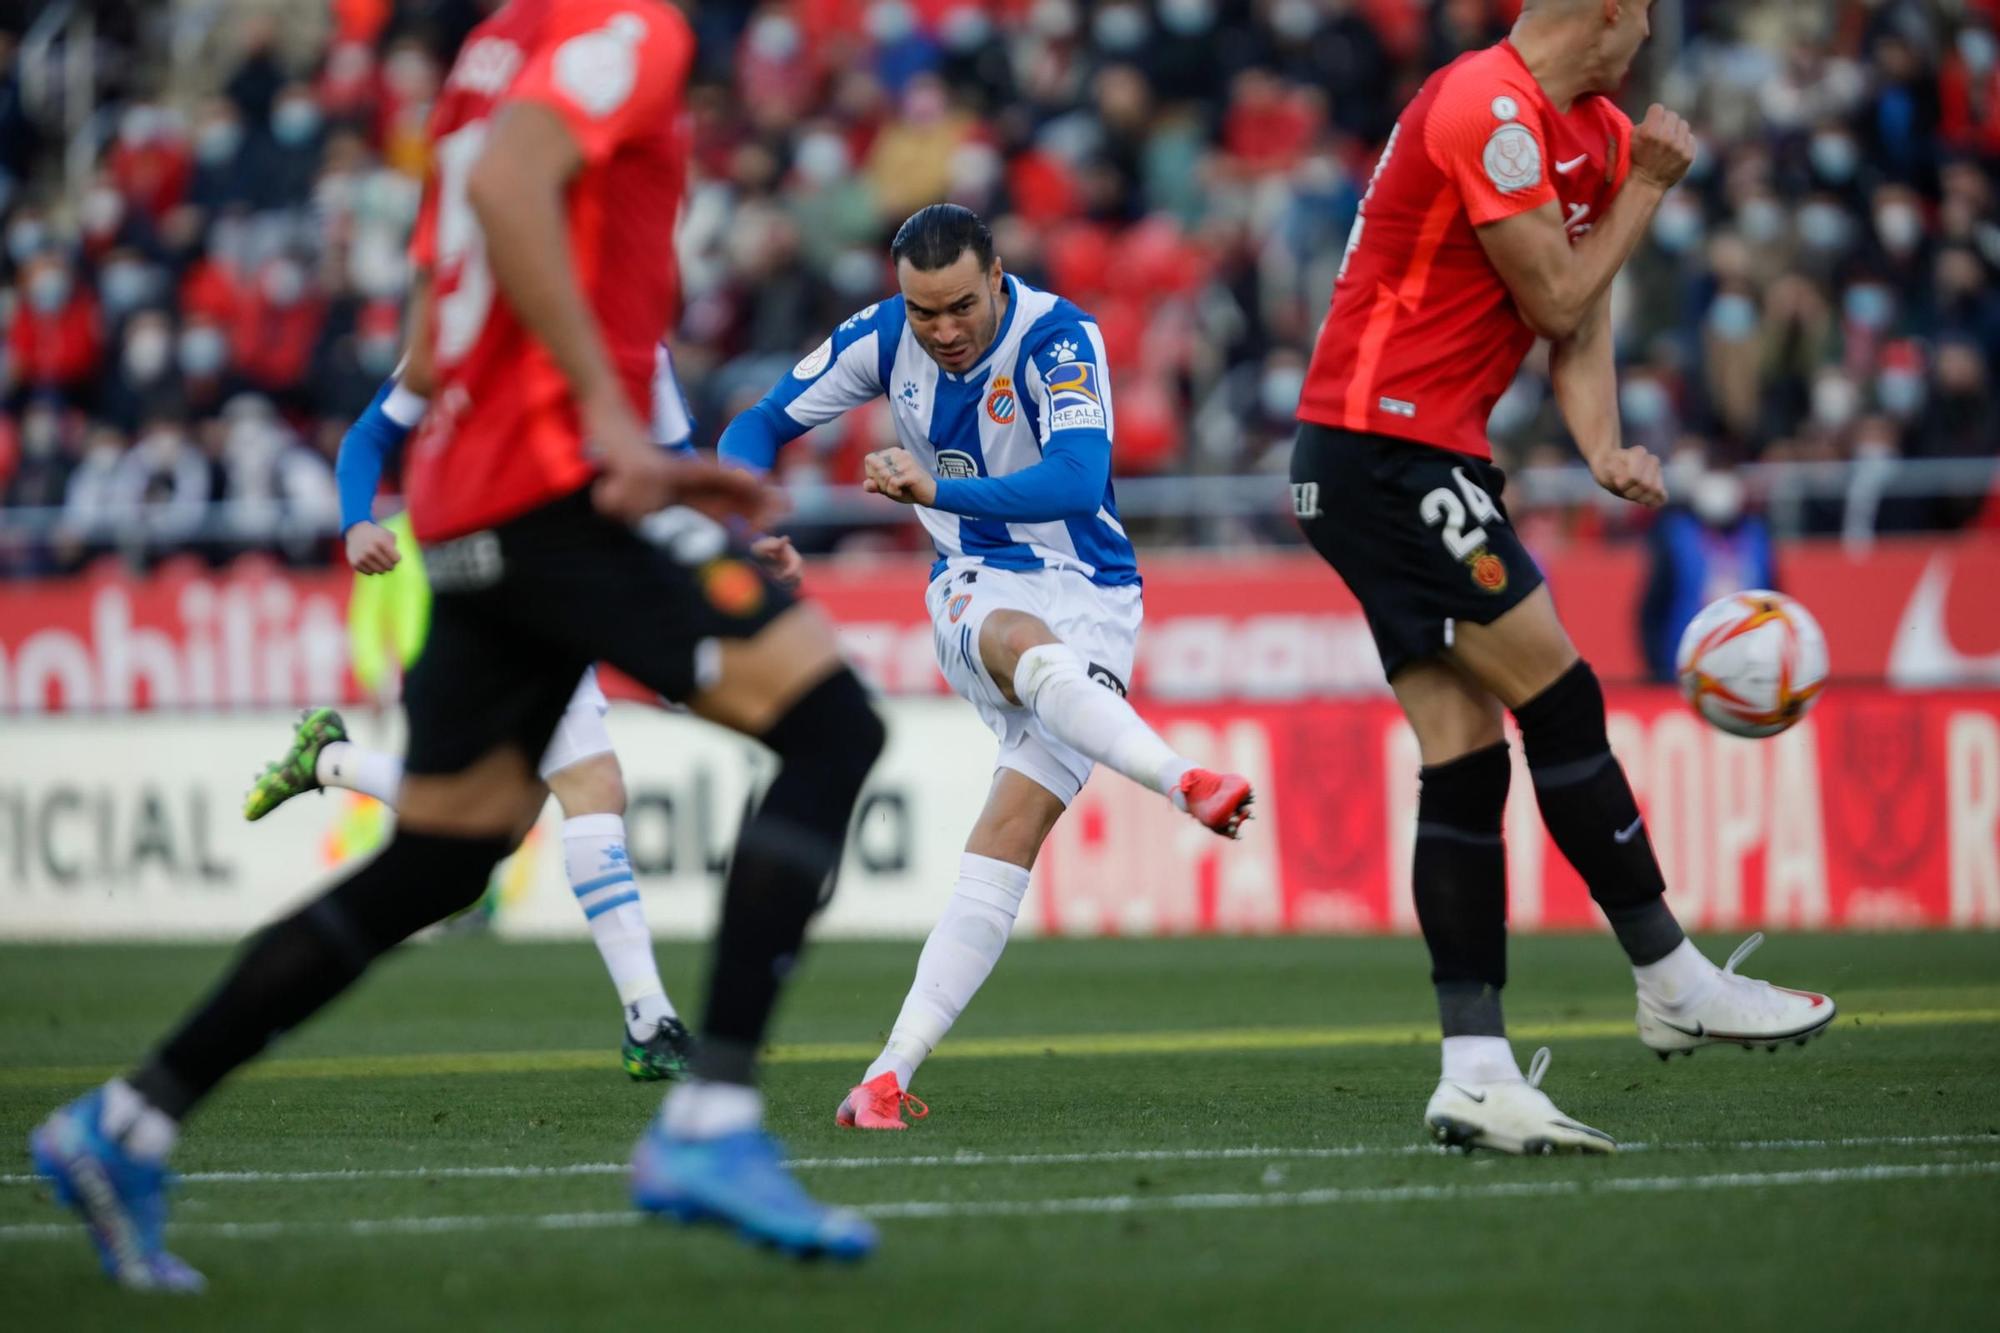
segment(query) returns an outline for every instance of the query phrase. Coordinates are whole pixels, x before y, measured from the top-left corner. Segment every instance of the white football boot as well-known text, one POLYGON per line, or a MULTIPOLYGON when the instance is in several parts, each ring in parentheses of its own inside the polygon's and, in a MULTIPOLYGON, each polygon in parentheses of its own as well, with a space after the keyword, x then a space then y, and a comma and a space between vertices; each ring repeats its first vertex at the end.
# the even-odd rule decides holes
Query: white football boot
POLYGON ((1559 1153, 1614 1154, 1617 1143, 1608 1135, 1565 1116, 1538 1086, 1552 1059, 1548 1048, 1542 1047, 1532 1057, 1527 1077, 1474 1083, 1442 1078, 1425 1111, 1425 1124, 1434 1139, 1444 1148, 1472 1149, 1483 1148, 1518 1155, 1549 1155, 1559 1153))
POLYGON ((1736 974, 1735 968, 1764 941, 1760 931, 1747 938, 1703 987, 1683 1003, 1669 1007, 1640 994, 1636 1021, 1641 1041, 1665 1060, 1678 1051, 1690 1055, 1700 1046, 1719 1043, 1751 1048, 1761 1046, 1773 1052, 1786 1041, 1801 1045, 1826 1030, 1836 1016, 1836 1005, 1827 995, 1782 987, 1736 974))

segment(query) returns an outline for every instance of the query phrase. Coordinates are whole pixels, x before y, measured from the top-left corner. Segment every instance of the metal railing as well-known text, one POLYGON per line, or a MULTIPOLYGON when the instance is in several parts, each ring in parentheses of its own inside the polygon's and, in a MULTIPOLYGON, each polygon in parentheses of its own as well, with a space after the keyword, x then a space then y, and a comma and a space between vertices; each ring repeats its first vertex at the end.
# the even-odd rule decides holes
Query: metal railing
MULTIPOLYGON (((0 544, 64 538, 98 546, 139 549, 178 545, 273 546, 294 549, 337 535, 337 522, 321 505, 303 509, 273 500, 211 502, 197 511, 177 505, 132 505, 98 511, 83 522, 62 507, 0 509, 0 544)), ((1802 512, 1808 504, 1833 505, 1870 516, 1883 500, 1911 498, 1977 499, 1992 494, 2000 480, 2000 458, 1758 464, 1737 469, 1751 502, 1769 514, 1781 535, 1800 530, 1802 512)), ((1128 522, 1286 519, 1291 510, 1287 480, 1276 474, 1131 477, 1117 481, 1120 514, 1128 522)), ((847 486, 807 485, 790 488, 791 509, 781 528, 878 528, 910 521, 910 508, 847 486)), ((1535 467, 1511 475, 1507 496, 1516 513, 1586 506, 1617 512, 1626 504, 1602 490, 1581 467, 1535 467)))

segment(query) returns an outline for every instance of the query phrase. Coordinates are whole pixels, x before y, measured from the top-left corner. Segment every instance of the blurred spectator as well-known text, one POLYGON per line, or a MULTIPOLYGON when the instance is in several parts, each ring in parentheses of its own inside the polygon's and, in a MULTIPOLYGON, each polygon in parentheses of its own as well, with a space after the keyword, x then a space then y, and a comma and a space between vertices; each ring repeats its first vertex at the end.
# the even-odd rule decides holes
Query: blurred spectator
POLYGON ((1704 606, 1727 593, 1749 589, 1778 587, 1770 533, 1764 518, 1748 509, 1746 488, 1740 477, 1726 467, 1711 467, 1701 458, 1696 444, 1677 455, 1670 486, 1677 498, 1660 515, 1647 536, 1649 576, 1640 607, 1640 637, 1649 672, 1654 680, 1669 684, 1676 678, 1676 651, 1682 632, 1704 606))
POLYGON ((103 499, 111 523, 136 522, 155 546, 183 545, 193 539, 204 523, 209 501, 216 497, 210 465, 189 438, 186 422, 177 410, 152 413, 134 443, 119 459, 103 499))
POLYGON ((56 391, 80 403, 94 398, 103 348, 98 305, 65 258, 45 253, 28 262, 21 274, 20 295, 9 332, 9 387, 56 391))
POLYGON ((31 400, 20 416, 17 447, 18 455, 10 476, 0 488, 6 506, 20 508, 55 508, 62 504, 75 461, 68 437, 75 433, 77 423, 67 416, 59 399, 40 397, 31 400))
POLYGON ((292 396, 305 392, 304 375, 318 341, 326 307, 304 263, 295 255, 281 253, 265 263, 237 307, 232 343, 235 371, 247 385, 268 393, 292 396))
POLYGON ((127 107, 120 119, 116 140, 105 161, 109 178, 129 205, 157 223, 184 199, 192 173, 192 158, 176 116, 158 106, 143 102, 127 107))
POLYGON ((115 365, 106 377, 99 417, 129 435, 137 430, 143 420, 178 403, 178 378, 174 361, 174 328, 166 313, 156 308, 137 312, 125 325, 115 365))
POLYGON ((338 526, 339 500, 330 461, 304 444, 278 416, 268 399, 242 394, 225 405, 220 429, 212 434, 222 475, 222 498, 232 502, 231 521, 236 538, 262 544, 276 542, 298 558, 324 542, 322 534, 338 526))

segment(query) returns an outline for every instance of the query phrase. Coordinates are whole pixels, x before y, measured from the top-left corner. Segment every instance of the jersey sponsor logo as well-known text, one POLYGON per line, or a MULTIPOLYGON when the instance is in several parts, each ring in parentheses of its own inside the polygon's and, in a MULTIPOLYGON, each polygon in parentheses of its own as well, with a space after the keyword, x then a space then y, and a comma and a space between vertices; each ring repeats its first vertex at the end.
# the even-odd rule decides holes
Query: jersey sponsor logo
POLYGON ((1010 377, 1002 375, 994 378, 985 406, 986 414, 996 424, 1007 425, 1015 419, 1017 403, 1010 377))
POLYGON ((1558 174, 1567 175, 1572 173, 1588 161, 1588 154, 1580 154, 1574 158, 1554 163, 1554 169, 1558 174))
POLYGON ((596 119, 604 118, 628 101, 637 82, 637 45, 647 32, 644 21, 634 14, 622 13, 612 17, 603 28, 571 38, 560 46, 553 57, 552 70, 556 86, 587 114, 596 119))
POLYGON ((833 353, 833 341, 829 337, 795 365, 792 373, 795 378, 802 380, 810 380, 822 373, 831 362, 833 353))
POLYGON ((1378 409, 1383 412, 1411 419, 1416 416, 1416 407, 1414 403, 1382 395, 1378 400, 1378 409))
POLYGON ((425 547, 423 573, 434 592, 470 592, 492 587, 500 581, 505 566, 498 536, 489 529, 425 547))
POLYGON ((1044 379, 1050 398, 1050 430, 1094 428, 1103 429, 1106 424, 1095 363, 1088 361, 1071 361, 1058 366, 1044 379))
POLYGON ((448 85, 488 97, 496 97, 510 85, 522 62, 522 51, 516 43, 502 37, 490 36, 480 39, 468 46, 453 68, 448 85))
POLYGON ((970 479, 979 475, 977 462, 969 452, 949 449, 937 451, 936 470, 938 477, 950 479, 970 479))
POLYGON ((756 571, 743 561, 734 558, 725 557, 712 560, 701 567, 699 575, 704 594, 711 605, 728 617, 740 619, 752 616, 762 607, 765 599, 764 583, 756 571))
POLYGON ((1291 485, 1294 515, 1301 520, 1321 517, 1321 510, 1319 500, 1320 484, 1316 482, 1299 482, 1291 485))
POLYGON ((972 593, 961 593, 952 597, 948 602, 947 611, 948 617, 951 623, 957 623, 972 599, 972 593))
POLYGON ((1128 693, 1127 686, 1118 675, 1100 664, 1092 662, 1088 664, 1087 675, 1094 682, 1112 691, 1122 698, 1127 697, 1128 693))
POLYGON ((1533 133, 1523 125, 1510 122, 1497 127, 1489 137, 1483 152, 1483 165, 1489 179, 1501 194, 1511 194, 1534 186, 1542 180, 1541 148, 1533 133))
POLYGON ((1469 558, 1467 564, 1473 581, 1481 590, 1494 594, 1504 592, 1508 584, 1508 571, 1503 561, 1489 550, 1482 549, 1469 558))
POLYGON ((1502 121, 1513 121, 1518 117, 1519 111, 1518 103, 1510 96, 1503 94, 1493 98, 1490 109, 1495 118, 1502 121))

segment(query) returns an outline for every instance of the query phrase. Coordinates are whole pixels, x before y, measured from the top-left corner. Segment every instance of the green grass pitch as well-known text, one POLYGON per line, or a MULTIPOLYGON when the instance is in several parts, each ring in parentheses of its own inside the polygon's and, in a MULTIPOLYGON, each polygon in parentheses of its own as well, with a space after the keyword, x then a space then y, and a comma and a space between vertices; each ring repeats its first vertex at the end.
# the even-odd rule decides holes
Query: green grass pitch
MULTIPOLYGON (((1823 1040, 1771 1054, 1714 1048, 1662 1065, 1631 1034, 1631 983, 1608 937, 1516 940, 1508 1009, 1522 1060, 1543 1040, 1556 1052, 1546 1086, 1563 1108, 1629 1145, 1613 1160, 1445 1157, 1423 1143, 1419 1118, 1437 1069, 1424 953, 1415 940, 1019 942, 917 1086, 934 1113, 901 1136, 837 1130, 832 1112, 897 1011, 917 944, 825 943, 810 953, 782 1014, 768 1077, 771 1118, 817 1192, 876 1211, 885 1243, 862 1267, 800 1266, 748 1249, 722 1233, 634 1222, 619 1166, 660 1094, 616 1069, 613 998, 589 945, 447 940, 408 950, 204 1109, 182 1145, 174 1243, 212 1282, 202 1298, 138 1297, 104 1285, 82 1236, 25 1174, 24 1134, 50 1106, 131 1060, 209 984, 228 951, 189 947, 0 948, 0 1194, 0 1329, 703 1329, 1488 1329, 1991 1328, 2000 1294, 2000 935, 1778 936, 1755 959, 1754 973, 1833 992, 1843 1016, 1823 1040)), ((677 996, 697 999, 703 950, 683 944, 662 950, 677 996)))

